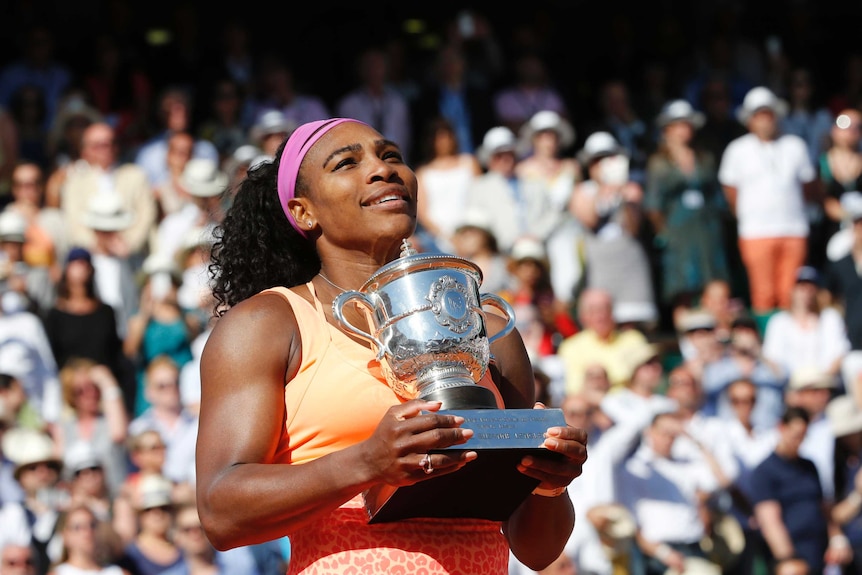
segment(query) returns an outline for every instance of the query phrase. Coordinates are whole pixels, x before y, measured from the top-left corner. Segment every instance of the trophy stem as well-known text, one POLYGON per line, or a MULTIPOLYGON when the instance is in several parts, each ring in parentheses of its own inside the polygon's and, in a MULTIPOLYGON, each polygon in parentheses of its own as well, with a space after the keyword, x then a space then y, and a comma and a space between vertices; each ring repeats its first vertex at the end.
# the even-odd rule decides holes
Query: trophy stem
POLYGON ((416 375, 416 384, 419 399, 442 402, 441 409, 490 409, 497 408, 495 395, 488 389, 476 384, 469 369, 465 366, 456 362, 439 362, 419 371, 416 375))
POLYGON ((419 398, 430 401, 442 401, 441 410, 466 409, 493 409, 497 408, 495 395, 490 390, 474 383, 470 381, 469 385, 467 384, 430 391, 421 395, 419 398))

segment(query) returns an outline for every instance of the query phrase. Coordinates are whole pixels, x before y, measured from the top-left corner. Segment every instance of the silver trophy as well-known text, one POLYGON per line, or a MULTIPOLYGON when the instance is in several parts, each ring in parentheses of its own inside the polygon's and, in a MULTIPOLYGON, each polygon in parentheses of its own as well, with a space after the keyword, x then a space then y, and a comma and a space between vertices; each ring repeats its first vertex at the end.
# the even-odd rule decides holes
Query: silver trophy
POLYGON ((359 290, 346 291, 337 296, 332 304, 334 315, 347 330, 372 343, 388 384, 401 398, 443 401, 442 409, 476 409, 497 407, 494 393, 477 384, 485 374, 490 361, 490 343, 511 332, 515 324, 513 308, 506 301, 494 294, 479 294, 482 272, 474 263, 456 256, 441 254, 418 254, 405 239, 400 257, 379 269, 359 290), (495 307, 507 317, 505 328, 490 337, 486 336, 484 305, 495 307), (351 302, 359 306, 369 318, 370 332, 351 324, 344 315, 344 306, 351 302))
POLYGON ((539 483, 517 471, 517 464, 524 455, 556 457, 542 446, 546 429, 566 422, 560 409, 499 409, 494 392, 478 383, 493 364, 489 344, 513 331, 516 317, 510 304, 495 294, 479 294, 482 271, 469 260, 446 254, 418 254, 405 239, 399 258, 380 268, 357 290, 343 292, 332 301, 334 315, 347 331, 371 342, 388 385, 404 400, 417 398, 442 401, 441 410, 465 417, 464 426, 475 431, 468 442, 439 451, 475 450, 480 456, 458 471, 402 487, 380 484, 363 492, 369 523, 379 523, 414 517, 468 517, 498 520, 506 519, 539 483), (484 305, 496 307, 508 320, 502 331, 487 337, 484 305), (353 303, 367 316, 367 330, 350 323, 343 310, 348 303, 353 303))

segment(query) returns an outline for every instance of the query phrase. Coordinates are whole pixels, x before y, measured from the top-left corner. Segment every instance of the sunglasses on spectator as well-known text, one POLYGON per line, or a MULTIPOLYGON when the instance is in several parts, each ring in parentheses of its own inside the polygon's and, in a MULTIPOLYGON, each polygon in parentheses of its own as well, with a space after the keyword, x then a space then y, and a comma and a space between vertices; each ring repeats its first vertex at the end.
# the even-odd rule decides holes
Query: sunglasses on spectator
POLYGON ((1 564, 5 567, 26 567, 35 565, 33 558, 26 558, 24 559, 4 559, 1 564))
POLYGON ((33 471, 37 470, 41 468, 45 468, 50 469, 55 471, 59 471, 60 467, 59 465, 53 462, 37 462, 25 465, 20 468, 21 472, 33 471))
POLYGON ((24 187, 34 187, 39 185, 39 179, 15 179, 13 178, 11 182, 13 186, 24 187))
POLYGON ((97 526, 97 521, 82 521, 80 522, 69 522, 66 526, 69 530, 74 532, 87 531, 92 531, 96 530, 97 526))
POLYGON ((729 400, 732 405, 749 405, 754 404, 756 398, 749 396, 747 397, 730 397, 729 400))
POLYGON ((73 396, 79 396, 83 395, 87 393, 99 392, 99 388, 93 384, 90 384, 78 387, 73 389, 73 396))
POLYGON ((154 381, 149 383, 153 388, 161 390, 170 388, 174 388, 178 387, 177 381, 165 381, 157 382, 159 381, 154 381))

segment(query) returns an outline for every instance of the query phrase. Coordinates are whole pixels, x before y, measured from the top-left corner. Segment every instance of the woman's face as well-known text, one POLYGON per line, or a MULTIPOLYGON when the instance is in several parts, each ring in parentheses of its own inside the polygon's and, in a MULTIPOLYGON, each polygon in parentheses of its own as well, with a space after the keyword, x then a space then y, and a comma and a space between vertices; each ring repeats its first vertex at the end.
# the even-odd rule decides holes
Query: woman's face
POLYGON ((815 284, 808 282, 797 282, 791 292, 791 296, 794 304, 807 308, 809 308, 816 302, 818 289, 815 284))
POLYGON ((534 154, 543 157, 555 157, 559 149, 559 138, 557 132, 550 130, 543 130, 536 133, 533 138, 533 144, 534 154))
POLYGON ((308 190, 307 197, 292 201, 305 203, 307 215, 317 223, 322 231, 318 244, 322 243, 349 248, 352 252, 363 251, 385 261, 397 254, 401 241, 413 234, 416 222, 417 184, 415 173, 406 163, 397 144, 385 139, 374 129, 356 122, 347 122, 334 128, 317 142, 304 159, 300 175, 305 180, 308 190))
POLYGON ((531 258, 525 258, 525 259, 518 261, 514 267, 513 273, 523 284, 531 286, 536 284, 543 277, 543 271, 542 264, 538 261, 531 258))
POLYGON ((140 531, 161 535, 166 535, 170 530, 173 524, 173 508, 167 504, 166 506, 152 507, 139 511, 139 519, 140 531))
POLYGON ((43 192, 43 183, 41 170, 34 164, 23 164, 15 169, 12 176, 12 193, 15 200, 23 204, 34 206, 38 206, 41 204, 43 192))
POLYGON ((84 494, 93 497, 100 497, 105 493, 106 487, 106 478, 104 468, 100 467, 92 467, 79 470, 75 474, 71 488, 77 493, 84 494))
POLYGON ((477 228, 471 227, 465 227, 458 230, 453 236, 452 241, 456 254, 462 257, 471 257, 489 248, 488 245, 487 232, 477 228))
POLYGON ((675 121, 664 127, 664 136, 667 141, 672 143, 687 144, 690 142, 693 136, 693 129, 692 125, 685 121, 675 121))
POLYGON ((451 130, 440 128, 435 132, 434 139, 434 144, 435 156, 442 157, 456 154, 458 150, 458 144, 454 134, 451 130))
POLYGON ((93 269, 90 263, 84 260, 74 260, 68 264, 66 273, 67 281, 72 284, 84 284, 89 280, 93 273, 93 269))
POLYGON ((85 509, 76 509, 68 515, 63 531, 63 539, 67 547, 84 551, 95 552, 96 542, 96 532, 98 525, 97 521, 94 515, 85 509))
POLYGON ((80 369, 75 374, 72 383, 72 394, 75 410, 81 412, 99 412, 100 406, 101 393, 98 387, 89 374, 89 369, 80 369))
POLYGON ((144 432, 136 447, 131 453, 131 458, 136 465, 142 472, 153 473, 161 473, 166 457, 166 445, 162 440, 160 434, 156 431, 144 432))

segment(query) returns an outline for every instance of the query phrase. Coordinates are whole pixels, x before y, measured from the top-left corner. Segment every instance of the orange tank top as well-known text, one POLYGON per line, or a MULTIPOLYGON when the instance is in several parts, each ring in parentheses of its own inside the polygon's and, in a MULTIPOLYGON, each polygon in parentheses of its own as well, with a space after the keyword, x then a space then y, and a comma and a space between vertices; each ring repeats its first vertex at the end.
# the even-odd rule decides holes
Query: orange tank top
MULTIPOLYGON (((301 296, 284 287, 265 290, 283 296, 291 305, 302 337, 300 366, 296 375, 285 387, 286 422, 275 462, 301 464, 365 440, 371 435, 388 408, 402 401, 388 386, 372 350, 358 343, 326 320, 321 302, 317 298, 311 282, 306 285, 314 297, 314 306, 301 296)), ((291 553, 288 575, 360 573, 424 573, 428 575, 507 575, 509 550, 499 522, 473 519, 414 519, 390 523, 369 525, 362 500, 360 494, 330 514, 290 535, 291 553)), ((488 373, 479 384, 493 390, 501 407, 503 402, 488 373)))

